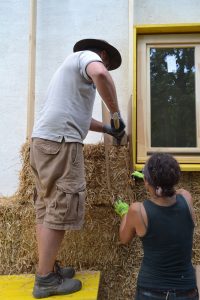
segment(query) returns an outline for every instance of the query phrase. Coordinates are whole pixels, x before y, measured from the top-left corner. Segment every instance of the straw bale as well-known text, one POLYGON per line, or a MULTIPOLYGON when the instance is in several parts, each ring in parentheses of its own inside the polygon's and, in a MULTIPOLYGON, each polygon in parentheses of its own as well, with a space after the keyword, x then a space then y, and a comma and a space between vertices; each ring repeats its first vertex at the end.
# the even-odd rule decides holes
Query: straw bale
POLYGON ((88 205, 112 205, 118 196, 123 198, 123 199, 128 201, 131 193, 133 195, 132 187, 130 183, 130 175, 128 157, 128 150, 126 146, 120 147, 112 147, 109 152, 108 161, 106 161, 105 152, 104 146, 101 144, 95 147, 89 144, 85 149, 84 153, 85 159, 86 177, 87 187, 87 191, 88 195, 87 200, 88 205), (106 166, 106 162, 108 165, 108 172, 106 166))
MULTIPOLYGON (((139 239, 134 240, 129 246, 119 245, 118 236, 119 218, 116 216, 111 207, 101 206, 94 206, 93 208, 89 207, 86 209, 85 224, 81 231, 70 231, 66 233, 59 255, 59 260, 66 265, 72 265, 78 270, 100 270, 102 274, 99 299, 124 299, 128 298, 132 295, 135 284, 136 276, 142 254, 139 239)), ((0 203, 2 206, 0 210, 0 218, 3 225, 1 235, 1 256, 0 274, 7 274, 34 273, 37 260, 37 254, 34 227, 34 207, 29 203, 22 205, 14 201, 11 203, 0 203)))
MULTIPOLYGON (((99 144, 95 145, 84 145, 84 153, 87 189, 87 205, 111 205, 116 199, 116 197, 120 196, 126 201, 132 193, 132 183, 130 179, 129 162, 128 148, 126 146, 118 147, 110 147, 108 162, 109 170, 107 173, 106 167, 105 148, 103 144, 99 144), (108 185, 108 179, 110 182, 110 188, 108 185)), ((16 194, 17 197, 21 203, 29 201, 32 201, 34 184, 34 180, 29 161, 29 157, 30 147, 28 142, 23 145, 21 152, 22 162, 22 168, 19 177, 19 187, 16 194)))
POLYGON ((142 252, 139 239, 135 239, 129 246, 120 245, 118 237, 119 219, 115 214, 112 207, 98 206, 92 206, 94 207, 87 210, 84 230, 66 234, 60 255, 60 259, 66 264, 73 265, 75 264, 78 269, 84 269, 101 270, 102 276, 100 287, 100 299, 131 299, 136 282, 136 276, 139 266, 141 260, 142 252), (74 242, 71 244, 71 240, 74 242))
POLYGON ((33 224, 35 219, 33 205, 29 204, 23 205, 14 198, 9 201, 5 201, 1 199, 0 204, 0 219, 1 223, 0 236, 0 274, 15 274, 31 272, 36 261, 35 249, 36 245, 35 237, 35 233, 33 224))
MULTIPOLYGON (((84 146, 85 167, 86 171, 87 191, 85 225, 81 231, 74 231, 66 232, 62 247, 59 253, 59 258, 62 263, 75 266, 77 270, 82 270, 86 269, 95 270, 100 270, 102 275, 100 285, 99 300, 110 300, 131 299, 135 288, 138 271, 142 256, 141 242, 137 237, 130 245, 126 246, 120 245, 118 239, 118 231, 120 222, 119 217, 115 215, 113 208, 113 202, 120 195, 128 204, 136 200, 141 201, 147 197, 143 184, 141 180, 132 181, 129 169, 129 152, 126 146, 117 147, 111 146, 108 150, 108 154, 106 157, 104 145, 100 144, 98 145, 88 145, 84 146)), ((32 198, 33 194, 34 182, 29 163, 29 145, 27 142, 22 149, 22 169, 20 173, 20 184, 17 192, 12 199, 0 199, 0 218, 1 224, 0 235, 0 259, 1 257, 0 270, 0 274, 9 274, 30 273, 35 272, 35 268, 37 261, 37 255, 34 226, 35 222, 34 210, 32 198)), ((183 172, 179 186, 189 190, 192 194, 194 201, 194 207, 196 215, 196 224, 193 249, 193 260, 194 264, 200 264, 200 205, 199 201, 200 193, 200 172, 183 172)))
POLYGON ((30 155, 30 146, 29 142, 26 142, 23 146, 22 144, 21 153, 21 160, 22 166, 21 170, 19 174, 19 186, 17 192, 16 191, 16 196, 19 202, 23 204, 23 203, 28 201, 31 202, 32 202, 34 185, 34 177, 29 163, 30 155))

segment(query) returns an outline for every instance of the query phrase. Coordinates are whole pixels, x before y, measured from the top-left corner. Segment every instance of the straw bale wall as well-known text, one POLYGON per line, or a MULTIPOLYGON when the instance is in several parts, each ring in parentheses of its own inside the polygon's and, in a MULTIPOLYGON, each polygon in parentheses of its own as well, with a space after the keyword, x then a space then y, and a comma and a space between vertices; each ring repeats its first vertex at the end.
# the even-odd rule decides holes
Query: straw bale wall
MULTIPOLYGON (((75 266, 77 270, 83 270, 88 269, 101 271, 101 279, 99 293, 99 300, 124 300, 132 299, 135 287, 137 275, 142 256, 141 243, 137 237, 129 246, 120 245, 118 238, 119 218, 114 212, 113 207, 113 203, 119 195, 129 204, 136 199, 140 201, 147 197, 141 180, 133 181, 130 176, 129 165, 129 152, 126 146, 115 147, 111 146, 108 151, 108 155, 105 154, 105 147, 100 143, 99 145, 85 145, 84 150, 86 172, 87 191, 85 225, 82 230, 66 232, 60 253, 59 258, 62 263, 75 266)), ((11 198, 0 199, 0 219, 1 223, 0 232, 0 274, 8 274, 31 273, 35 272, 35 267, 37 263, 37 254, 34 229, 35 221, 33 202, 32 199, 33 195, 34 181, 29 164, 29 145, 27 142, 22 148, 22 169, 20 175, 20 181, 17 193, 11 198)), ((191 172, 189 173, 183 173, 179 186, 188 189, 192 193, 195 203, 195 209, 197 220, 193 250, 193 260, 194 264, 200 264, 200 205, 198 200, 200 196, 200 172, 191 172)))

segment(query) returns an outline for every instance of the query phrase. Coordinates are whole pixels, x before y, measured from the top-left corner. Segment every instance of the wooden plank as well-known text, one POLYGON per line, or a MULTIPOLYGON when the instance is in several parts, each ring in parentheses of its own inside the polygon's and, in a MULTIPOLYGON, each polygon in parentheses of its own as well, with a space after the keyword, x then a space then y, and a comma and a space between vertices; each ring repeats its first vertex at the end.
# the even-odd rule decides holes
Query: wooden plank
MULTIPOLYGON (((1 298, 3 300, 33 300, 32 291, 34 283, 34 274, 24 274, 22 275, 0 275, 0 284, 1 298)), ((84 271, 82 272, 76 272, 75 278, 80 280, 83 285, 81 290, 75 293, 69 295, 53 296, 52 300, 61 299, 87 300, 96 300, 98 296, 98 291, 100 279, 100 271, 84 271)))
POLYGON ((200 265, 196 265, 195 267, 196 271, 196 274, 197 286, 200 293, 200 265))
MULTIPOLYGON (((110 172, 109 161, 109 156, 108 154, 109 148, 112 144, 113 143, 113 139, 112 136, 108 135, 109 134, 104 134, 104 138, 105 154, 106 168, 107 184, 108 190, 111 190, 110 172)), ((106 124, 110 124, 110 114, 107 108, 103 102, 102 103, 102 115, 103 123, 106 124)))
POLYGON ((130 164, 129 168, 131 172, 131 174, 134 170, 134 165, 133 158, 135 154, 133 152, 136 150, 133 147, 133 139, 135 138, 133 130, 133 122, 134 124, 133 115, 133 107, 132 109, 133 104, 132 95, 131 95, 128 103, 128 107, 127 122, 127 132, 128 144, 130 156, 130 164))
MULTIPOLYGON (((104 124, 106 124, 110 125, 110 113, 105 104, 104 103, 103 101, 102 104, 102 119, 104 124)), ((107 134, 104 134, 104 142, 105 146, 108 145, 112 145, 113 143, 113 137, 107 134)))
POLYGON ((32 132, 34 121, 35 101, 35 68, 36 48, 36 29, 37 9, 37 0, 31 0, 30 3, 30 20, 29 41, 29 60, 28 81, 28 89, 27 110, 27 139, 30 139, 32 132))
POLYGON ((154 34, 161 33, 167 33, 165 34, 174 33, 186 33, 200 32, 200 23, 178 23, 180 24, 174 23, 176 24, 148 24, 136 25, 135 28, 137 32, 137 34, 151 34, 156 33, 154 34))

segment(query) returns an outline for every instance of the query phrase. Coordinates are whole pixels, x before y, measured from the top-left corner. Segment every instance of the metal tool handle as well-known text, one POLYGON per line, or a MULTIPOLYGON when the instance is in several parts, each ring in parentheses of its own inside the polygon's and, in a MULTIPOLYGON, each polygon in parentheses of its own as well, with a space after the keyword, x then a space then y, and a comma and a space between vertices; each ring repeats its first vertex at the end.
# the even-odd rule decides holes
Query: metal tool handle
POLYGON ((115 129, 119 129, 120 125, 119 117, 120 119, 119 114, 120 113, 116 112, 115 113, 114 112, 112 116, 113 120, 115 129))

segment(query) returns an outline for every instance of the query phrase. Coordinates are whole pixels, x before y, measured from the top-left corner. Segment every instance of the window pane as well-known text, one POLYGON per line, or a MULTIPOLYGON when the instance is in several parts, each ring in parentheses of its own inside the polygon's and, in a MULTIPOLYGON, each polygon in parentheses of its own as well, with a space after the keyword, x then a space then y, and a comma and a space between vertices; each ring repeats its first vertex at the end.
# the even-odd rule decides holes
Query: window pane
POLYGON ((195 100, 195 74, 194 47, 189 47, 185 48, 150 48, 150 69, 151 121, 151 147, 197 147, 196 134, 196 123, 195 100))

